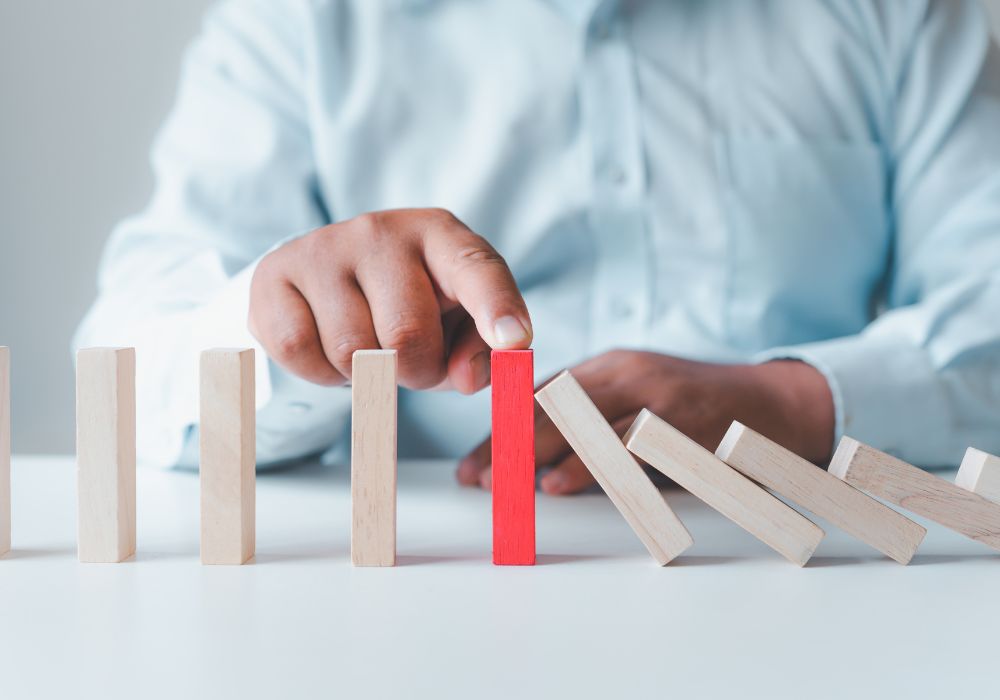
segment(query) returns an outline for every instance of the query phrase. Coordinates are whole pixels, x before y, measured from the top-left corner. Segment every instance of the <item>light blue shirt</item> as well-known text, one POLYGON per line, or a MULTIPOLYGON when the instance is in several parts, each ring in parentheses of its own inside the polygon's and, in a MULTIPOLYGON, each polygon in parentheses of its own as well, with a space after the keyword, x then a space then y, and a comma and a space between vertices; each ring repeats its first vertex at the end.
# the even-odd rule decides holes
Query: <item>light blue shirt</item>
MULTIPOLYGON (((152 153, 157 187, 147 210, 120 225, 106 249, 98 300, 78 333, 75 345, 120 344, 137 346, 140 458, 161 466, 192 459, 191 440, 198 415, 197 354, 211 346, 257 346, 246 328, 249 280, 257 259, 282 240, 364 212, 397 207, 444 206, 493 242, 510 263, 533 314, 538 378, 614 347, 629 347, 712 361, 753 362, 775 357, 802 358, 825 373, 835 396, 837 430, 925 466, 957 463, 968 444, 1000 453, 1000 66, 983 11, 975 0, 796 1, 352 0, 226 2, 211 13, 186 57, 179 95, 152 153)), ((348 389, 313 387, 279 370, 258 348, 258 460, 268 462, 322 450, 340 441, 349 413, 348 389)), ((489 433, 488 394, 403 393, 401 454, 461 454, 489 433)))

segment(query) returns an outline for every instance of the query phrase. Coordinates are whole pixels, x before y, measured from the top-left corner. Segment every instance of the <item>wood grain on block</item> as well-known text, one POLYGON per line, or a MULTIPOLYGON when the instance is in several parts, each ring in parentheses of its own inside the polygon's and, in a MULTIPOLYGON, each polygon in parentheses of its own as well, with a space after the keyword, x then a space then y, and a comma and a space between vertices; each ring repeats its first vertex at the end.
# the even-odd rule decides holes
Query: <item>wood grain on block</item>
POLYGON ((852 485, 878 497, 996 549, 1000 549, 1000 505, 899 459, 845 436, 841 440, 829 467, 829 472, 852 485))
POLYGON ((536 399, 580 459, 590 471, 654 558, 661 565, 665 565, 693 544, 692 537, 586 393, 569 372, 563 372, 536 392, 536 399))
POLYGON ((200 364, 200 464, 201 512, 201 560, 203 564, 240 565, 248 561, 255 553, 255 398, 254 349, 220 349, 204 350, 200 364))
POLYGON ((791 561, 801 566, 807 562, 825 534, 821 528, 727 465, 713 454, 644 408, 626 434, 624 440, 629 450, 791 561))
POLYGON ((135 353, 133 348, 88 348, 79 351, 77 357, 77 393, 76 397, 78 484, 78 555, 81 562, 110 563, 123 561, 135 553, 136 533, 136 489, 135 472, 136 450, 135 395, 135 353))
POLYGON ((361 350, 354 353, 352 363, 352 436, 351 461, 352 523, 351 546, 352 563, 356 566, 394 566, 396 558, 397 423, 397 354, 395 350, 361 350))
POLYGON ((0 557, 10 551, 11 539, 11 493, 10 454, 11 450, 10 435, 10 369, 9 348, 0 345, 0 557))
POLYGON ((969 446, 955 478, 955 484, 962 488, 976 493, 996 503, 1000 503, 1000 458, 969 446))
POLYGON ((900 563, 908 563, 926 534, 923 527, 827 472, 738 422, 733 422, 716 451, 717 456, 732 467, 758 483, 827 520, 900 563))
POLYGON ((497 565, 534 565, 536 560, 535 541, 535 499, 534 390, 533 350, 496 350, 491 353, 492 431, 491 447, 492 455, 493 563, 497 565))

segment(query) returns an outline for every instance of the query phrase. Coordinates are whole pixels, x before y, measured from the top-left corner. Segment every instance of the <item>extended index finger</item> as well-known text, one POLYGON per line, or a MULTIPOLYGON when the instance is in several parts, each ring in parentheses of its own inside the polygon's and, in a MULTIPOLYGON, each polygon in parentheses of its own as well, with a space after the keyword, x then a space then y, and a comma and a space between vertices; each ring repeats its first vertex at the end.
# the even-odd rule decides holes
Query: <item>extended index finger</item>
POLYGON ((449 301, 461 305, 474 320, 478 334, 494 349, 525 349, 531 345, 532 329, 527 307, 507 263, 488 241, 473 232, 451 214, 442 213, 429 221, 423 240, 425 260, 432 278, 443 296, 449 301))

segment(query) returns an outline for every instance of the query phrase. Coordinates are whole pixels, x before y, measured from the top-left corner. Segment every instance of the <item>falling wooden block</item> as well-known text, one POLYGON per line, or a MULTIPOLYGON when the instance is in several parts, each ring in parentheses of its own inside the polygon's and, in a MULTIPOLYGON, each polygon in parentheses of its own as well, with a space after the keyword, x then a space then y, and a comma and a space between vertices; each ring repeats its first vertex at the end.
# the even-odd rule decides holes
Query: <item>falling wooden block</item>
POLYGON ((0 557, 9 552, 11 543, 11 529, 10 454, 11 450, 10 439, 10 411, 9 348, 0 345, 0 557))
POLYGON ((396 557, 397 419, 397 354, 395 350, 361 350, 354 353, 352 361, 352 431, 351 466, 352 518, 351 554, 354 566, 394 566, 396 557))
POLYGON ((136 492, 135 469, 136 456, 135 391, 135 353, 133 348, 89 348, 80 350, 77 355, 77 394, 76 398, 78 482, 78 553, 80 562, 111 563, 123 561, 135 553, 136 533, 136 492))
POLYGON ((253 349, 220 349, 205 350, 201 355, 200 372, 200 427, 201 547, 202 564, 243 564, 253 557, 255 550, 255 358, 253 349))
POLYGON ((807 562, 825 534, 821 528, 724 463, 713 454, 644 408, 626 434, 624 441, 629 450, 791 561, 801 566, 807 562))
POLYGON ((1000 506, 975 493, 971 492, 890 455, 845 436, 841 440, 829 467, 830 473, 869 493, 996 549, 1000 549, 1000 506))
POLYGON ((963 459, 955 479, 955 484, 964 489, 974 492, 995 503, 1000 502, 1000 458, 969 446, 963 459))
POLYGON ((499 351, 491 352, 492 430, 491 444, 492 456, 493 559, 495 565, 535 565, 535 483, 533 350, 499 351))
POLYGON ((926 529, 834 476, 740 423, 734 421, 716 451, 716 455, 730 466, 776 493, 820 516, 900 563, 908 563, 926 534, 926 529))
POLYGON ((661 565, 665 565, 693 544, 692 537, 636 461, 586 393, 569 372, 564 371, 536 393, 536 399, 581 460, 590 471, 654 558, 661 565))

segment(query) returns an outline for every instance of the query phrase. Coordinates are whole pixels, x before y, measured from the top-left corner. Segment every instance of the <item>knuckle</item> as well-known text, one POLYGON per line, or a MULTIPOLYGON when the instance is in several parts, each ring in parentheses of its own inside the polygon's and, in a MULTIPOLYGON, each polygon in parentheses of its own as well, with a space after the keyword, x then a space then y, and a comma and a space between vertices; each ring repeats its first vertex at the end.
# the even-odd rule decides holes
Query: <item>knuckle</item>
POLYGON ((441 353, 430 330, 417 318, 407 315, 399 315, 378 332, 383 348, 396 350, 399 358, 400 381, 412 389, 427 389, 440 383, 446 375, 446 367, 441 358, 435 355, 441 353))
POLYGON ((444 225, 451 225, 459 222, 459 220, 450 210, 439 207, 433 207, 424 210, 424 216, 428 219, 428 223, 444 225))
POLYGON ((366 212, 353 217, 350 221, 352 227, 364 231, 371 231, 381 227, 382 215, 378 212, 366 212))
POLYGON ((613 348, 605 353, 605 357, 610 361, 616 362, 620 362, 626 359, 626 355, 630 352, 622 348, 613 348))
POLYGON ((401 354, 414 354, 426 349, 427 341, 427 333, 423 324, 416 319, 405 315, 400 315, 387 324, 382 333, 383 339, 382 345, 387 348, 396 350, 401 354))
POLYGON ((336 237, 329 235, 325 227, 316 230, 296 241, 289 244, 291 246, 308 260, 318 260, 324 253, 329 244, 329 240, 336 237))
POLYGON ((454 257, 454 261, 458 266, 502 265, 506 266, 505 260, 490 244, 480 237, 476 236, 477 240, 472 243, 459 247, 455 252, 454 257))
POLYGON ((393 216, 391 212, 368 212, 359 215, 351 220, 351 229, 355 234, 363 239, 368 246, 376 246, 396 238, 393 234, 393 216))
POLYGON ((251 293, 260 292, 262 288, 270 287, 281 278, 281 264, 279 251, 273 251, 260 259, 253 272, 251 279, 251 293))
POLYGON ((348 372, 353 360, 354 353, 360 350, 371 348, 371 343, 363 335, 355 333, 343 333, 333 337, 326 348, 326 354, 331 364, 348 372))
POLYGON ((314 341, 311 329, 305 326, 295 326, 280 334, 274 344, 274 351, 275 359, 280 363, 292 363, 304 354, 309 351, 314 341))
POLYGON ((296 269, 296 263, 304 259, 315 259, 322 254, 332 240, 337 237, 330 235, 331 226, 325 226, 312 230, 307 234, 291 240, 274 251, 268 256, 276 259, 287 258, 287 264, 292 270, 296 269))
POLYGON ((637 369, 643 375, 652 377, 662 375, 664 371, 664 366, 661 359, 657 354, 648 352, 634 352, 629 352, 630 362, 634 362, 637 369))
POLYGON ((624 375, 644 374, 649 368, 649 364, 644 354, 636 351, 623 348, 616 348, 607 352, 604 357, 606 363, 610 369, 617 370, 626 370, 624 371, 616 371, 614 375, 620 379, 624 379, 624 375))

